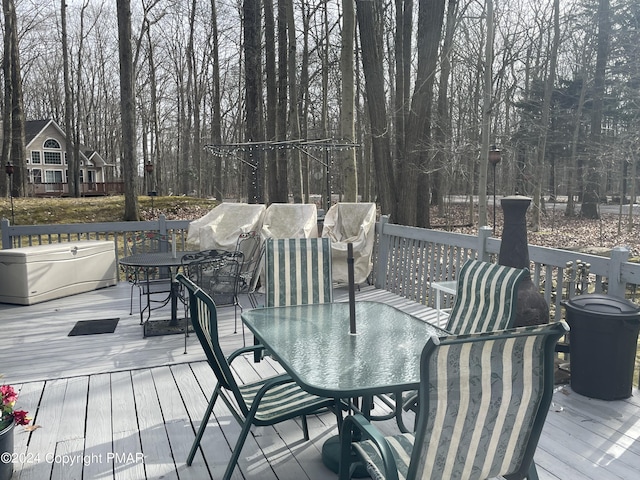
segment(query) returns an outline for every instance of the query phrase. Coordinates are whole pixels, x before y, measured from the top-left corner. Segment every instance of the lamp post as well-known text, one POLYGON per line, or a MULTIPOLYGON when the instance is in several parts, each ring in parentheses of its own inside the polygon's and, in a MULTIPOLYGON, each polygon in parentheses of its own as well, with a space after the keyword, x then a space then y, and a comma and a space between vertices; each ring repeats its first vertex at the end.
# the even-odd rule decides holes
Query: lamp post
POLYGON ((10 184, 10 197, 11 211, 12 225, 16 224, 15 223, 14 211, 13 194, 13 177, 14 169, 15 167, 8 161, 6 165, 5 166, 5 171, 8 176, 9 176, 10 184))
POLYGON ((153 162, 149 161, 145 164, 144 168, 148 178, 147 180, 148 186, 148 191, 147 189, 148 194, 151 198, 151 202, 152 216, 154 211, 154 197, 156 196, 156 192, 152 188, 153 184, 152 179, 152 174, 154 170, 153 162))
POLYGON ((494 145, 492 145, 488 155, 488 160, 491 164, 493 168, 493 235, 495 238, 496 230, 496 168, 497 164, 501 161, 501 151, 494 145))

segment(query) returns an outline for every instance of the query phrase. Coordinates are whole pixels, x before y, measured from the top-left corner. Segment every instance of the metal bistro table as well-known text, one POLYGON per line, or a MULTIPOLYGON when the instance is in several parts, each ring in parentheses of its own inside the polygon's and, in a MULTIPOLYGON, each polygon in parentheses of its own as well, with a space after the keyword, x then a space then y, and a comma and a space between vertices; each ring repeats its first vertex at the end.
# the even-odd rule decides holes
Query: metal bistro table
MULTIPOLYGON (((170 275, 170 290, 171 316, 169 322, 155 321, 151 322, 149 316, 143 325, 144 336, 160 335, 176 333, 184 333, 184 326, 180 326, 180 320, 177 313, 179 290, 178 284, 175 280, 175 276, 179 267, 181 266, 181 260, 184 255, 199 253, 194 251, 188 251, 178 252, 174 255, 171 251, 166 252, 154 252, 134 254, 120 259, 119 263, 126 266, 145 269, 147 270, 155 268, 167 268, 170 275), (162 323, 162 328, 151 324, 162 323)), ((144 310, 149 309, 149 315, 151 309, 149 288, 148 286, 147 291, 147 305, 144 310)), ((147 284, 149 287, 149 275, 145 275, 147 284)))
MULTIPOLYGON (((428 338, 433 335, 446 335, 447 332, 388 305, 376 302, 356 302, 356 335, 350 334, 349 302, 256 309, 242 313, 242 319, 255 336, 304 390, 320 396, 347 399, 354 397, 372 397, 377 394, 400 393, 404 391, 417 389, 420 381, 420 356, 428 338)), ((339 442, 331 438, 323 447, 323 460, 330 469, 337 472, 339 465, 339 442)))

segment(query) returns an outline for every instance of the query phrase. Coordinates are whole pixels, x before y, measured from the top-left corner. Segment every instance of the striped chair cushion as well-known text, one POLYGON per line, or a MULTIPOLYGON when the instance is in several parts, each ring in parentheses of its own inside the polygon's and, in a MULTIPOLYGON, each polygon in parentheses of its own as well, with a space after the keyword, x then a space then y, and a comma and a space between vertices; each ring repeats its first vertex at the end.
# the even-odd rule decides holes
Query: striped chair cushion
POLYGON ((528 274, 528 270, 510 267, 474 260, 469 260, 463 265, 458 276, 456 299, 450 315, 446 330, 454 334, 477 333, 495 330, 502 330, 512 326, 516 312, 517 286, 524 276, 528 274))
MULTIPOLYGON (((398 472, 398 480, 406 480, 414 441, 414 435, 410 433, 405 434, 392 436, 385 438, 389 445, 395 461, 398 472)), ((367 440, 353 444, 353 446, 359 455, 372 479, 377 480, 382 480, 385 478, 383 461, 374 442, 367 440)))
POLYGON ((331 257, 330 240, 326 238, 292 238, 290 239, 268 239, 266 245, 266 295, 265 306, 270 307, 322 303, 331 303, 333 292, 331 270, 331 257))
MULTIPOLYGON (((264 423, 270 425, 278 422, 278 418, 290 418, 292 410, 299 411, 314 407, 320 408, 326 405, 327 399, 310 394, 301 389, 295 382, 276 385, 269 389, 261 401, 255 416, 255 423, 264 423)), ((239 386, 240 393, 246 404, 247 408, 250 409, 257 393, 264 385, 265 381, 252 383, 239 386)))
MULTIPOLYGON (((484 479, 513 472, 520 466, 531 429, 537 413, 544 386, 544 347, 547 336, 539 335, 515 336, 498 336, 499 332, 484 335, 497 337, 478 342, 455 343, 441 346, 422 365, 426 372, 423 398, 427 399, 419 413, 427 423, 417 428, 422 433, 419 451, 415 452, 417 464, 418 478, 443 479, 457 478, 466 479, 484 479)), ((532 333, 543 327, 528 327, 532 333)))
MULTIPOLYGON (((417 427, 413 434, 391 436, 384 438, 395 460, 400 479, 448 480, 476 480, 513 475, 515 479, 535 471, 533 456, 552 397, 554 345, 569 330, 565 323, 559 322, 553 324, 519 328, 497 332, 443 337, 429 340, 423 351, 421 362, 420 402, 417 427)), ((362 460, 373 478, 386 478, 384 466, 374 435, 371 439, 352 443, 353 449, 362 460)), ((350 422, 363 423, 364 419, 348 417, 343 432, 346 441, 352 439, 350 422)))

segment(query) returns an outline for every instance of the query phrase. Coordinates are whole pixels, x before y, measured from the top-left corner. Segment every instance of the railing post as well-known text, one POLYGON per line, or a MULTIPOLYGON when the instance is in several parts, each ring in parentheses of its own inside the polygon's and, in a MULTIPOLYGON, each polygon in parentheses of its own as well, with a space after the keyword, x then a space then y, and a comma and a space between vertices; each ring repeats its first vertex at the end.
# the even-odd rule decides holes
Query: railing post
POLYGON ((375 287, 383 290, 386 283, 387 269, 389 253, 389 239, 384 235, 385 226, 389 221, 389 215, 384 215, 380 217, 378 232, 378 256, 376 266, 375 287))
POLYGON ((630 253, 626 247, 620 246, 612 248, 610 259, 608 277, 608 295, 620 298, 625 298, 626 290, 626 283, 622 281, 621 269, 622 264, 628 261, 630 253))
POLYGON ((478 237, 478 245, 477 252, 478 260, 487 262, 490 261, 490 255, 487 249, 487 239, 492 236, 493 230, 490 226, 483 226, 479 228, 478 237))
POLYGON ((166 216, 161 213, 158 218, 158 233, 161 239, 165 239, 160 241, 160 250, 164 252, 168 251, 169 247, 168 227, 167 226, 166 216))
POLYGON ((1 220, 2 240, 2 248, 5 249, 12 248, 12 244, 11 239, 9 232, 9 230, 10 224, 8 219, 4 218, 1 220))

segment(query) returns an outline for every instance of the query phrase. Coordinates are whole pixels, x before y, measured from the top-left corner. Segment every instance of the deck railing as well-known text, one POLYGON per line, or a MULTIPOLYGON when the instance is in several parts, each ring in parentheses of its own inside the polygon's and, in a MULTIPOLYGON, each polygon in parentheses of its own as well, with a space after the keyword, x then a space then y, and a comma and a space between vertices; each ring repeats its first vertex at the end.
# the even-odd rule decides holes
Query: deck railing
MULTIPOLYGON (((478 235, 459 234, 392 224, 383 216, 377 224, 377 236, 375 265, 372 277, 375 286, 423 304, 435 306, 435 299, 428 284, 433 281, 454 280, 457 271, 467 258, 476 258, 487 261, 496 260, 500 250, 501 240, 493 237, 491 227, 480 228, 478 235)), ((640 282, 640 265, 629 262, 629 250, 625 247, 614 247, 609 258, 605 257, 558 249, 529 245, 529 250, 531 278, 549 304, 552 318, 559 319, 562 314, 561 302, 578 294, 590 292, 602 292, 610 295, 635 301, 637 286, 640 282)), ((450 302, 452 298, 445 298, 445 302, 450 302)))
POLYGON ((138 237, 144 237, 144 233, 157 232, 167 238, 175 239, 177 250, 186 250, 186 242, 189 220, 167 220, 165 216, 161 214, 157 220, 151 221, 123 222, 84 223, 72 224, 20 225, 12 226, 6 218, 1 220, 2 244, 3 249, 85 240, 113 240, 117 261, 123 255, 126 241, 138 237))
MULTIPOLYGON (((462 234, 391 224, 385 215, 376 225, 376 248, 371 282, 376 286, 425 305, 435 306, 435 298, 428 285, 433 281, 454 280, 457 271, 467 258, 496 261, 502 240, 492 237, 491 228, 480 228, 478 235, 462 234)), ((551 308, 552 318, 561 316, 561 301, 579 293, 592 292, 604 292, 613 296, 630 298, 635 301, 637 286, 640 282, 640 265, 629 262, 629 250, 625 247, 614 247, 609 258, 577 252, 529 245, 532 279, 551 308), (588 266, 587 272, 576 268, 579 263, 588 266)), ((4 218, 1 223, 2 248, 7 248, 92 239, 113 239, 118 259, 122 255, 124 243, 128 237, 145 232, 156 232, 176 239, 178 250, 185 249, 189 220, 167 220, 162 214, 157 221, 96 223, 53 225, 13 226, 4 218)), ((452 299, 445 297, 445 304, 452 299)))

